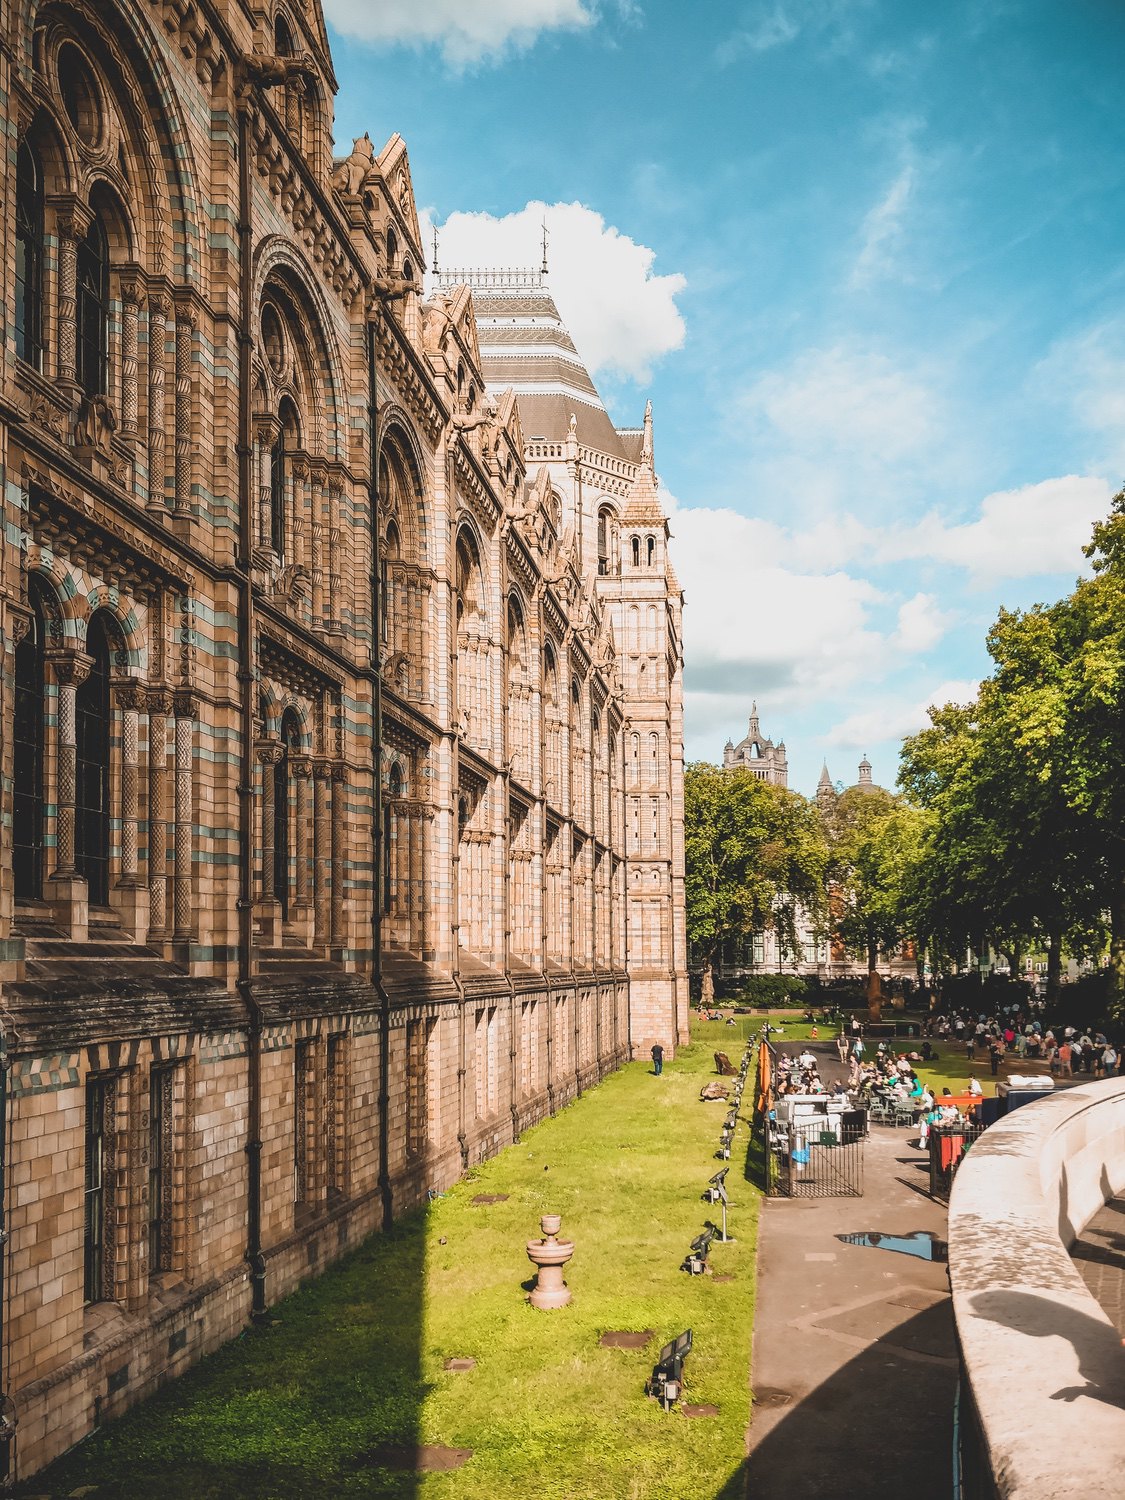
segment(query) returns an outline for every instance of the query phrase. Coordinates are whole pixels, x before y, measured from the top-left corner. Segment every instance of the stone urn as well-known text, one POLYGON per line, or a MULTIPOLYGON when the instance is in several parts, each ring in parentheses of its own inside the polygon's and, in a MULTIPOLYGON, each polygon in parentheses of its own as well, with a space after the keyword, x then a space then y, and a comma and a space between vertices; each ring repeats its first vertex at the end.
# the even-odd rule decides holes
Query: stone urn
POLYGON ((527 1256, 537 1268, 536 1283, 529 1296, 530 1305, 539 1309, 554 1309, 566 1306, 571 1300, 571 1293, 563 1277, 563 1267, 574 1254, 574 1241, 556 1238, 562 1222, 559 1214, 544 1214, 539 1221, 544 1238, 527 1241, 527 1256))

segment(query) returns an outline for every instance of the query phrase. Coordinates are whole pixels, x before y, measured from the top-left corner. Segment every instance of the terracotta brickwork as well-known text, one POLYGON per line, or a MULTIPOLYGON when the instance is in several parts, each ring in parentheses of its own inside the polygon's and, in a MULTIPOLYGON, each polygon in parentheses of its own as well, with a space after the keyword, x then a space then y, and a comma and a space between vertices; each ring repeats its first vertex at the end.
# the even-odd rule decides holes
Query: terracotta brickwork
POLYGON ((0 411, 3 529, 0 557, 0 979, 5 1172, 0 1344, 0 1476, 22 1478, 224 1341, 309 1276, 600 1079, 649 1034, 681 1040, 682 849, 678 843, 679 596, 670 568, 637 583, 656 609, 643 692, 623 645, 622 589, 606 590, 573 514, 524 432, 514 391, 488 388, 469 285, 423 300, 420 232, 403 141, 331 158, 333 70, 319 4, 56 0, 0 7, 5 330, 0 411), (626 734, 639 715, 661 735, 658 828, 636 893, 628 839, 626 734), (635 918, 641 891, 658 936, 635 918))

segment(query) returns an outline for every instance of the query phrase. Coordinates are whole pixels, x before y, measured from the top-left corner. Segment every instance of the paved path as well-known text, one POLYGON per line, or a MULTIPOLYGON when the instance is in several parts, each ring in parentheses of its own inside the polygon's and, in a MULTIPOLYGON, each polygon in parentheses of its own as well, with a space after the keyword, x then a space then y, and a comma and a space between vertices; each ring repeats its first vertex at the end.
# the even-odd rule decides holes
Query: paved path
POLYGON ((1125 1196, 1120 1196, 1106 1203, 1090 1222, 1070 1252, 1091 1293, 1114 1323, 1125 1341, 1125 1196))
MULTIPOLYGON (((865 1500, 948 1500, 951 1487, 952 1406, 957 1373, 946 1265, 890 1250, 843 1243, 839 1235, 877 1231, 880 1235, 936 1239, 944 1251, 945 1209, 927 1197, 926 1155, 913 1146, 914 1132, 875 1126, 866 1146, 864 1198, 762 1201, 752 1371, 755 1402, 749 1435, 745 1493, 755 1500, 837 1500, 846 1495, 862 1495, 865 1500)), ((819 1047, 821 1072, 830 1075, 835 1049, 819 1047)))

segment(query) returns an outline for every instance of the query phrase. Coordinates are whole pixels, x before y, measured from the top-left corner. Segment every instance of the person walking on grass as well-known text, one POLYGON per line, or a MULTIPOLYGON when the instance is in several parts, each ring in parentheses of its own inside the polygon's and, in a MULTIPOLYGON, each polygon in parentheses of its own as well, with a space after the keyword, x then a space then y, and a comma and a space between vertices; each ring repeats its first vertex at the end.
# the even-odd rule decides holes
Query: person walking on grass
POLYGON ((654 1043, 651 1049, 651 1055, 653 1063, 653 1070, 656 1077, 662 1075, 664 1048, 658 1043, 654 1043))

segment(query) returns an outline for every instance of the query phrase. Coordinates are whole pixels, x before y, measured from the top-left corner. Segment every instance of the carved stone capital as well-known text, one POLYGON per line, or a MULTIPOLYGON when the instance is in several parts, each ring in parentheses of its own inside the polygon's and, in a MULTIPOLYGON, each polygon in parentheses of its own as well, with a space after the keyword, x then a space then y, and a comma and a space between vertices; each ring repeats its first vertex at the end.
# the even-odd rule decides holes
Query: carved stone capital
POLYGON ((198 309, 190 302, 178 300, 175 303, 175 320, 177 327, 185 327, 194 331, 198 326, 199 318, 198 309))
POLYGON ((26 637, 31 627, 33 615, 31 610, 22 605, 8 604, 8 633, 14 645, 18 646, 26 637))
POLYGON ((76 242, 85 238, 93 218, 93 210, 73 194, 61 194, 48 199, 55 210, 56 231, 61 239, 69 239, 76 242))
POLYGON ((313 763, 310 757, 297 756, 290 759, 290 772, 293 777, 301 780, 310 779, 313 774, 313 763))
POLYGON ((198 700, 196 694, 189 690, 175 690, 173 697, 173 714, 178 719, 193 719, 197 718, 198 700))
POLYGON ((124 710, 143 712, 149 707, 149 693, 144 683, 132 678, 124 678, 113 681, 112 686, 115 701, 118 707, 124 710))
POLYGON ((170 688, 158 685, 148 687, 148 711, 151 716, 168 716, 172 712, 174 704, 174 696, 170 688))
POLYGON ((76 648, 64 647, 46 651, 46 659, 52 668, 57 682, 63 685, 78 687, 85 681, 94 664, 94 658, 76 648))
POLYGON ((119 285, 121 299, 124 304, 139 308, 145 303, 147 291, 143 273, 139 267, 130 266, 122 269, 119 285))
POLYGON ((333 778, 333 767, 331 763, 327 761, 316 761, 313 766, 313 775, 316 780, 327 782, 333 778))
POLYGON ((330 771, 330 778, 333 782, 338 784, 345 783, 348 779, 349 767, 345 764, 337 762, 331 764, 330 771))
POLYGON ((259 764, 266 765, 273 765, 281 761, 283 748, 279 741, 258 741, 255 746, 255 755, 259 764))

